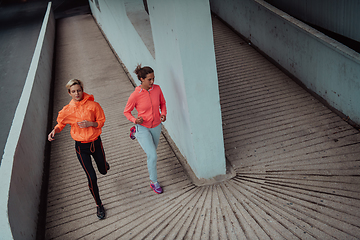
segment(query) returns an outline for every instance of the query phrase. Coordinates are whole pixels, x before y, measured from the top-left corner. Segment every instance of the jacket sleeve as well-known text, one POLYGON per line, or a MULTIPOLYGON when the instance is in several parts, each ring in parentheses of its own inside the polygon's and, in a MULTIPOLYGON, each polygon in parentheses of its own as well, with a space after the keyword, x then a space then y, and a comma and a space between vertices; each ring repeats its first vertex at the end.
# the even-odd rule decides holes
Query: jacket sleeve
POLYGON ((167 115, 166 102, 162 92, 160 88, 160 105, 161 115, 165 115, 165 116, 167 115))
POLYGON ((124 113, 125 117, 130 121, 134 123, 135 123, 136 119, 131 113, 132 111, 135 107, 136 102, 134 98, 133 94, 131 94, 128 100, 123 113, 124 113))
POLYGON ((57 119, 57 124, 54 128, 54 129, 56 128, 60 129, 59 130, 60 133, 66 125, 65 119, 65 115, 66 115, 64 111, 64 109, 60 110, 62 111, 59 111, 57 119))
POLYGON ((102 128, 104 125, 106 118, 103 110, 99 103, 97 103, 96 112, 95 111, 96 117, 96 121, 98 124, 99 125, 95 128, 102 128))

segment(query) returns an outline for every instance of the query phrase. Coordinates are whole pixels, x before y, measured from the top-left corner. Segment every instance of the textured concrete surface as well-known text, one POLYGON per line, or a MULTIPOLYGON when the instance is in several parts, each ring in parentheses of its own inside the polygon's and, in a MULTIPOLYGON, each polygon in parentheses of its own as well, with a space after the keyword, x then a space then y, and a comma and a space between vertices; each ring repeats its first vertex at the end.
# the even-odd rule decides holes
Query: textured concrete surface
POLYGON ((190 181, 169 145, 162 136, 158 150, 158 164, 159 180, 165 189, 163 194, 157 195, 149 188, 145 155, 136 141, 131 141, 128 135, 131 125, 121 113, 133 88, 126 74, 122 69, 90 15, 59 19, 56 52, 55 103, 54 114, 70 101, 64 85, 71 78, 76 77, 85 80, 85 91, 95 95, 95 100, 101 104, 107 117, 102 136, 104 146, 111 169, 107 176, 98 176, 101 197, 107 212, 107 219, 97 220, 95 205, 87 186, 87 180, 74 152, 74 143, 69 134, 69 127, 60 133, 52 144, 46 226, 46 239, 356 239, 360 238, 359 151, 360 136, 358 132, 321 104, 215 18, 213 23, 223 121, 226 155, 236 171, 235 178, 214 185, 197 187, 190 181))
MULTIPOLYGON (((0 96, 0 111, 2 114, 0 121, 0 152, 2 157, 4 148, 20 96, 22 92, 23 88, 40 30, 49 0, 4 0, 0 2, 0 96)), ((90 9, 87 0, 80 0, 76 1, 68 0, 53 0, 52 3, 54 13, 56 18, 68 17, 77 14, 90 13, 90 9)))
POLYGON ((51 3, 49 3, 40 32, 21 95, 13 119, 10 120, 11 125, 4 149, 4 153, 1 158, 0 177, 0 224, 1 239, 35 239, 37 230, 41 190, 43 185, 43 178, 45 154, 47 141, 44 137, 48 132, 47 127, 49 120, 49 106, 53 106, 50 100, 50 90, 52 71, 53 55, 55 36, 55 20, 51 11, 51 3))
POLYGON ((4 2, 0 2, 0 103, 0 111, 2 114, 0 121, 0 152, 2 157, 3 152, 18 102, 22 92, 34 51, 42 23, 46 10, 47 2, 36 2, 32 4, 8 3, 4 2))
MULTIPOLYGON (((212 11, 230 25, 251 43, 255 47, 264 53, 283 69, 293 76, 301 81, 304 86, 312 91, 333 108, 343 114, 344 118, 348 118, 349 123, 356 125, 360 125, 360 95, 360 54, 340 43, 334 39, 302 22, 290 15, 276 8, 262 0, 211 0, 212 4, 212 11)), ((334 8, 335 4, 328 2, 330 8, 334 8)), ((317 18, 321 19, 321 13, 317 18)), ((348 28, 344 24, 342 28, 348 28)), ((356 127, 360 130, 360 126, 356 127)))

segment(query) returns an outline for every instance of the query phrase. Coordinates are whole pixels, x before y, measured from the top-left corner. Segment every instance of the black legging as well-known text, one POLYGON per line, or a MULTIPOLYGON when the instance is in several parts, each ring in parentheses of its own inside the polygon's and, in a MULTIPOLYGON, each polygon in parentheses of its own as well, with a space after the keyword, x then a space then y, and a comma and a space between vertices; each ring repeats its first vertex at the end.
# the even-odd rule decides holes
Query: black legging
POLYGON ((97 179, 96 174, 91 161, 91 155, 92 155, 96 163, 98 169, 101 174, 105 175, 108 169, 108 165, 106 161, 105 154, 102 144, 100 136, 99 135, 98 139, 93 142, 87 143, 82 143, 75 140, 75 147, 78 159, 84 170, 88 179, 88 184, 90 191, 99 207, 102 203, 99 195, 99 191, 97 183, 97 179))

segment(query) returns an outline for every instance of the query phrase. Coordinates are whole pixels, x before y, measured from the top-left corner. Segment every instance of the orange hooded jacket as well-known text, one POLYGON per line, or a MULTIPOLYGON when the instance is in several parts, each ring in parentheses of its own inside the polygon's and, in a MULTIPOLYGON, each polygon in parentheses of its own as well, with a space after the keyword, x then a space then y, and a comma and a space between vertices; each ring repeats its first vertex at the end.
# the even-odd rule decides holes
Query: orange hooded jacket
POLYGON ((102 132, 101 128, 102 128, 105 122, 105 115, 99 103, 95 102, 93 95, 90 95, 84 92, 82 100, 78 102, 71 100, 69 104, 63 107, 63 108, 59 113, 57 119, 58 124, 54 127, 62 131, 66 124, 70 124, 71 128, 70 132, 72 137, 76 141, 85 142, 91 142, 96 140, 102 132), (99 126, 95 127, 80 128, 77 123, 82 121, 85 120, 92 122, 97 122, 99 126))

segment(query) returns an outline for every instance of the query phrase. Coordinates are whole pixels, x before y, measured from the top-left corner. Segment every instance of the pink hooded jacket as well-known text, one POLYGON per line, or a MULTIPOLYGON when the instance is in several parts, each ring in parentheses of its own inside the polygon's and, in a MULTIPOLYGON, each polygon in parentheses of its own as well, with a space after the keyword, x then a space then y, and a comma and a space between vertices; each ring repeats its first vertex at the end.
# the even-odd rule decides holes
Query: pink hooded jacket
POLYGON ((130 113, 135 107, 139 115, 143 118, 143 122, 141 125, 148 128, 153 128, 158 126, 161 122, 160 117, 162 115, 166 116, 167 112, 165 99, 159 85, 153 84, 152 88, 147 91, 141 88, 141 86, 136 87, 134 92, 130 96, 124 110, 124 114, 128 120, 129 120, 135 124, 136 118, 130 113))

